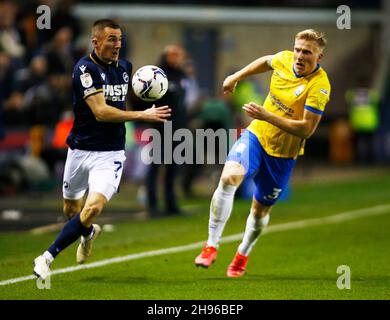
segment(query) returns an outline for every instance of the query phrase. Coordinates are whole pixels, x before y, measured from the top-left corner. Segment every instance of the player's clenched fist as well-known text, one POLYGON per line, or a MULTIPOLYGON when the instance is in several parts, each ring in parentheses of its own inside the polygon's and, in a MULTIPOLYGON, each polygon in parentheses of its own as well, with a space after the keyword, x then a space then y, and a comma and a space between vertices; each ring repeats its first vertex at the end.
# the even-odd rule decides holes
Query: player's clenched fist
POLYGON ((226 78, 223 83, 223 90, 224 94, 229 93, 233 93, 233 91, 234 91, 238 81, 236 79, 234 76, 235 75, 231 75, 227 77, 226 78))

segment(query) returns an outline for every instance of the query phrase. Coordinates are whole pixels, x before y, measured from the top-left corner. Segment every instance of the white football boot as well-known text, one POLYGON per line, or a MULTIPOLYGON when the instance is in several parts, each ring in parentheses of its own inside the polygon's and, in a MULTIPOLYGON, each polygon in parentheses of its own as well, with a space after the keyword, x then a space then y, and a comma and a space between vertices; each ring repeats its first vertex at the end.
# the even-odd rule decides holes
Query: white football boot
POLYGON ((83 263, 90 257, 92 250, 92 245, 95 239, 99 236, 102 231, 101 227, 97 224, 93 224, 94 232, 91 238, 87 240, 84 240, 84 237, 81 237, 81 242, 78 247, 77 249, 76 260, 78 264, 82 264, 83 263))
POLYGON ((50 263, 48 259, 47 259, 42 255, 41 255, 34 259, 33 264, 34 268, 33 271, 35 275, 43 280, 50 276, 50 263))

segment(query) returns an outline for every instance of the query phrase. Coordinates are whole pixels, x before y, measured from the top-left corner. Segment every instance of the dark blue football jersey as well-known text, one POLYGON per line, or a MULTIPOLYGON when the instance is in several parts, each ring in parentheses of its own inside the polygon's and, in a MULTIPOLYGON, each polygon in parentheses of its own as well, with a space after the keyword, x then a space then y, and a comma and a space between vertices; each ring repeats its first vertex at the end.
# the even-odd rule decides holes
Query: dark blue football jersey
POLYGON ((73 103, 75 118, 73 127, 67 139, 67 143, 71 149, 77 149, 95 151, 115 151, 124 149, 125 141, 125 126, 123 122, 98 122, 89 106, 86 103, 85 99, 92 95, 103 92, 107 105, 123 110, 127 109, 125 105, 132 71, 132 64, 125 60, 121 60, 108 64, 100 60, 93 51, 91 54, 80 59, 74 68, 72 77, 73 103))

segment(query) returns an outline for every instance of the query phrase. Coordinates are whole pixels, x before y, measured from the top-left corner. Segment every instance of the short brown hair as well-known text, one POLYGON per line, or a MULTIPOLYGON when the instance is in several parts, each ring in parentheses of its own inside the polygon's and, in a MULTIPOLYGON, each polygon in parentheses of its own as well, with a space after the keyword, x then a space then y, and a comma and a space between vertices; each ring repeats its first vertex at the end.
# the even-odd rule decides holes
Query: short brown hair
POLYGON ((324 33, 317 31, 313 29, 308 29, 301 31, 296 34, 295 39, 301 39, 315 41, 320 48, 322 49, 326 46, 327 42, 326 38, 324 33))
POLYGON ((102 31, 107 27, 114 29, 120 29, 120 25, 113 20, 109 19, 98 19, 100 20, 96 20, 93 24, 92 31, 93 36, 96 32, 102 31))

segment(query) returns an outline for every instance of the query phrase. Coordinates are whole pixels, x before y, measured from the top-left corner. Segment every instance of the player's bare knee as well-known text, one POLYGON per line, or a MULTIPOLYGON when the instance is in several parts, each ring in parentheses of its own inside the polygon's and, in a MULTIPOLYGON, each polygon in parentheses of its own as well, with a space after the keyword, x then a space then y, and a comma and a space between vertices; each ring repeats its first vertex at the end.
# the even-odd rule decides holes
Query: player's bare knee
POLYGON ((272 208, 272 206, 266 206, 254 200, 251 207, 251 211, 253 215, 257 218, 262 218, 268 215, 270 212, 272 208))
POLYGON ((79 212, 81 211, 81 206, 77 204, 72 203, 64 202, 63 208, 63 212, 69 219, 71 218, 79 212))
POLYGON ((231 171, 227 171, 222 173, 220 180, 224 185, 230 185, 239 186, 243 179, 243 176, 238 174, 236 174, 233 170, 231 171))
POLYGON ((86 226, 88 226, 95 222, 96 218, 98 217, 101 212, 103 208, 103 203, 99 201, 92 201, 88 202, 88 200, 81 213, 80 218, 81 222, 86 226))
POLYGON ((69 208, 69 207, 64 205, 63 212, 65 216, 69 219, 70 219, 77 213, 72 209, 74 208, 69 208))
POLYGON ((225 185, 232 185, 236 186, 238 183, 237 179, 233 176, 226 174, 221 176, 220 181, 225 185))
POLYGON ((256 211, 252 211, 252 214, 257 218, 262 218, 268 215, 270 210, 258 210, 256 211))
POLYGON ((85 211, 86 218, 89 220, 90 219, 95 219, 101 213, 102 209, 102 205, 98 204, 93 204, 86 206, 83 211, 85 211))
POLYGON ((241 165, 239 163, 233 162, 231 161, 226 163, 222 173, 221 176, 220 181, 224 184, 226 185, 230 185, 239 186, 243 180, 243 179, 245 175, 245 168, 241 165))

